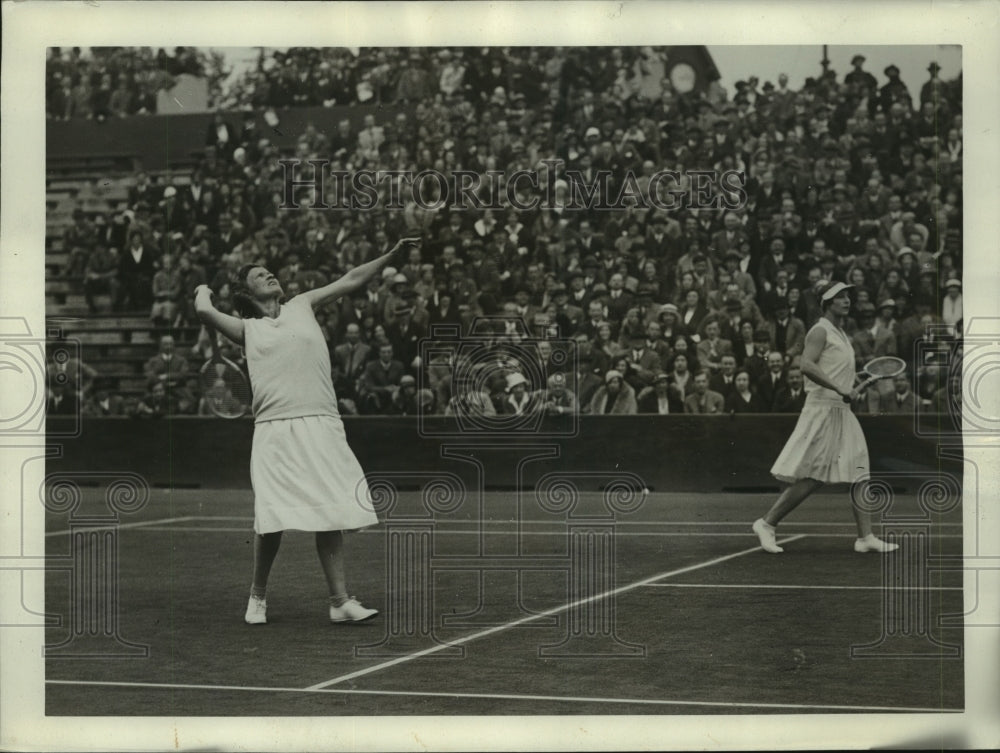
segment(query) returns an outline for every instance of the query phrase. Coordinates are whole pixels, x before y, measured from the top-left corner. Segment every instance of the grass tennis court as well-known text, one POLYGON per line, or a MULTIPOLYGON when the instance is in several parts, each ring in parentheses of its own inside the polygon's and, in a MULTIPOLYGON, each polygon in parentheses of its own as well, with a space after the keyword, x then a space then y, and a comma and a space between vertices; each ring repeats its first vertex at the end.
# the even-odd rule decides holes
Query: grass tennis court
MULTIPOLYGON (((388 597, 405 598, 432 583, 434 641, 418 630, 392 643, 392 655, 366 655, 356 648, 381 642, 389 629, 389 613, 360 625, 331 625, 311 534, 287 532, 268 587, 268 626, 243 624, 251 567, 252 500, 248 491, 156 489, 142 512, 123 518, 118 534, 119 636, 149 647, 148 658, 47 658, 46 713, 52 715, 143 715, 736 714, 962 710, 963 660, 936 654, 932 641, 961 646, 962 629, 938 626, 939 615, 962 613, 961 571, 934 572, 917 580, 928 619, 888 625, 925 656, 851 658, 851 646, 873 643, 884 633, 886 582, 906 569, 884 570, 884 557, 909 556, 908 542, 893 555, 856 554, 847 492, 822 492, 805 503, 778 530, 785 553, 776 557, 760 550, 749 526, 770 504, 773 495, 651 494, 638 510, 614 524, 614 597, 603 592, 589 603, 589 618, 614 627, 588 656, 553 656, 539 649, 565 640, 573 609, 566 521, 539 510, 532 491, 523 492, 520 525, 516 525, 517 492, 492 492, 434 521, 430 577, 421 581, 419 572, 387 586, 387 534, 384 526, 348 536, 349 587, 365 604, 385 610, 388 597), (467 565, 482 551, 496 565, 484 572, 445 566, 451 556, 467 565), (517 577, 514 561, 534 563, 517 577)), ((52 569, 46 575, 46 611, 64 616, 61 624, 46 631, 50 646, 70 637, 70 573, 52 569)), ((961 506, 932 521, 930 555, 962 554, 961 506)), ((71 547, 66 516, 48 515, 48 556, 66 555, 71 547)), ((601 493, 586 492, 580 506, 590 514, 601 509, 601 493)), ((84 507, 103 508, 103 492, 85 488, 84 507)), ((417 492, 402 492, 397 509, 416 508, 417 492)), ((894 599, 914 584, 905 578, 890 590, 894 599)), ((901 497, 899 506, 918 510, 914 497, 901 497)))

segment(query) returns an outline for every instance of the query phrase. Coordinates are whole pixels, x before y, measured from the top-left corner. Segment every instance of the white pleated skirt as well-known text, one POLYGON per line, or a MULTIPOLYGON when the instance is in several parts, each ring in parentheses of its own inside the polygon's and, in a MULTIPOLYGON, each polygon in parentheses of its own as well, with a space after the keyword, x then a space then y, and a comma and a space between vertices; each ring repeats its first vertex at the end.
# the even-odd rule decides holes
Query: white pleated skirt
POLYGON ((368 487, 361 466, 347 443, 342 420, 332 416, 309 416, 261 422, 255 425, 251 456, 251 477, 254 494, 255 532, 261 534, 287 530, 317 531, 356 530, 376 524, 378 520, 372 508, 368 487))
POLYGON ((816 399, 808 396, 792 433, 771 469, 772 475, 782 482, 792 483, 805 477, 828 483, 852 483, 870 478, 870 467, 867 446, 861 426, 848 404, 839 399, 823 398, 816 399))

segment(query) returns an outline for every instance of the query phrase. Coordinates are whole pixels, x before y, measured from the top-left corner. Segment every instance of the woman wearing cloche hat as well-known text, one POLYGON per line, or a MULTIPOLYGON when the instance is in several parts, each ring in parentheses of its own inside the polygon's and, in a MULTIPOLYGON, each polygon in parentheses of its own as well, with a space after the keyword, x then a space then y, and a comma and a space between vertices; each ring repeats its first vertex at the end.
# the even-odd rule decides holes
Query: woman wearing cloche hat
MULTIPOLYGON (((784 551, 777 543, 775 528, 779 522, 809 496, 825 484, 834 483, 864 484, 868 482, 870 465, 866 441, 859 423, 844 398, 855 399, 859 394, 855 387, 855 354, 851 342, 842 327, 851 305, 849 290, 852 286, 842 282, 824 281, 817 285, 815 292, 824 313, 807 334, 800 364, 805 380, 806 401, 794 430, 771 470, 773 476, 789 484, 768 512, 752 525, 762 547, 771 554, 784 551)), ((890 552, 898 547, 878 539, 873 533, 870 515, 854 503, 852 507, 858 532, 854 547, 856 552, 890 552)))

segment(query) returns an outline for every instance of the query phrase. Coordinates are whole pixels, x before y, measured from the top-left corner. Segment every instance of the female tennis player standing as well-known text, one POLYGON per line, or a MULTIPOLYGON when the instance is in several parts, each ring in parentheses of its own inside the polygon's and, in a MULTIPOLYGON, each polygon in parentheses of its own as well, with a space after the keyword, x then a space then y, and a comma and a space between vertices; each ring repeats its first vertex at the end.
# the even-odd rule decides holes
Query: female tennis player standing
MULTIPOLYGON (((806 400, 794 430, 770 471, 779 480, 790 484, 767 513, 753 524, 753 531, 758 535, 762 548, 771 553, 779 553, 784 550, 776 543, 775 526, 811 494, 827 483, 866 483, 870 477, 869 457, 863 432, 845 397, 852 401, 859 395, 855 386, 855 356, 852 344, 842 327, 851 305, 848 289, 854 287, 841 282, 826 282, 816 289, 824 313, 807 334, 800 365, 805 378, 806 400)), ((852 503, 858 534, 853 548, 858 552, 889 552, 898 547, 874 537, 869 514, 852 503)))
POLYGON ((329 285, 302 293, 282 304, 283 291, 276 277, 262 266, 247 265, 240 269, 232 286, 234 304, 242 318, 226 315, 211 305, 212 290, 203 284, 196 289, 195 308, 199 318, 245 348, 253 396, 255 424, 250 463, 254 500, 255 522, 253 583, 245 617, 247 624, 266 624, 266 584, 285 529, 314 531, 316 547, 329 590, 329 615, 332 622, 357 622, 376 616, 377 610, 366 608, 347 593, 342 531, 363 528, 379 522, 370 506, 362 468, 348 445, 333 389, 328 348, 313 311, 357 290, 380 272, 400 250, 418 247, 420 239, 404 238, 384 255, 355 268, 329 285))

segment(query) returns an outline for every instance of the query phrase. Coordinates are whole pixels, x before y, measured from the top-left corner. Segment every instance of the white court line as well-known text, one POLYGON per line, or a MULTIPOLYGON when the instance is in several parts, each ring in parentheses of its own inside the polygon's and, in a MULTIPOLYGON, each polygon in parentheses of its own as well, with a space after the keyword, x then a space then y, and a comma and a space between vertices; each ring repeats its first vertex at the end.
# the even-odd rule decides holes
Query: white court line
MULTIPOLYGON (((720 521, 618 521, 616 526, 629 527, 661 526, 750 527, 754 520, 732 522, 720 521)), ((855 524, 849 521, 841 522, 786 522, 782 524, 785 530, 790 528, 845 527, 853 528, 855 524)), ((460 525, 473 524, 496 525, 512 525, 516 521, 498 520, 476 520, 472 519, 450 520, 435 520, 428 518, 428 522, 434 522, 440 525, 460 525)), ((253 521, 253 516, 198 516, 187 516, 187 520, 210 521, 253 521)), ((538 520, 522 520, 520 526, 534 526, 555 525, 561 522, 557 520, 542 521, 538 520)), ((936 527, 960 527, 964 524, 958 522, 942 522, 933 524, 936 527)))
MULTIPOLYGON (((430 655, 454 646, 463 644, 550 616, 562 613, 579 605, 602 600, 608 597, 622 594, 666 578, 704 568, 762 550, 759 545, 730 554, 714 558, 704 562, 665 572, 581 600, 575 601, 500 625, 482 630, 450 641, 446 644, 440 644, 360 670, 309 686, 309 690, 321 689, 395 666, 419 658, 430 655)), ((785 538, 779 543, 787 543, 805 537, 809 534, 801 534, 785 538)))
POLYGON ((230 685, 214 685, 97 681, 46 680, 46 684, 74 686, 94 686, 180 690, 235 691, 390 696, 493 699, 519 701, 550 701, 578 703, 721 707, 726 708, 763 708, 786 709, 871 712, 944 713, 961 713, 965 709, 816 704, 793 704, 758 702, 693 701, 685 700, 610 698, 526 694, 478 693, 342 689, 336 688, 300 688, 230 685))
POLYGON ((888 591, 892 592, 904 590, 909 591, 963 591, 963 587, 947 587, 939 586, 935 587, 899 586, 863 586, 814 584, 808 585, 782 584, 714 584, 682 583, 653 583, 646 587, 653 588, 657 587, 670 588, 710 588, 733 589, 754 589, 775 590, 779 589, 810 590, 865 590, 888 591))
MULTIPOLYGON (((661 531, 619 531, 615 534, 625 537, 684 537, 707 538, 745 537, 754 535, 752 531, 744 532, 683 532, 661 531)), ((567 535, 567 531, 565 527, 548 531, 517 531, 512 529, 505 531, 496 531, 472 529, 459 530, 435 528, 434 535, 448 535, 525 536, 552 536, 567 535)), ((156 526, 151 525, 142 527, 144 531, 159 532, 176 531, 244 533, 253 528, 249 525, 241 528, 214 526, 156 526)), ((801 534, 817 538, 857 538, 855 533, 813 533, 811 534, 801 534)), ((356 534, 383 534, 384 530, 380 528, 357 531, 356 534)), ((933 538, 963 538, 962 534, 935 534, 933 538)))
POLYGON ((183 517, 165 518, 139 522, 115 524, 63 530, 48 532, 45 534, 46 538, 61 535, 65 535, 75 532, 81 532, 103 530, 117 530, 139 528, 152 528, 152 530, 183 530, 179 528, 159 528, 155 527, 167 523, 174 523, 195 520, 197 516, 181 516, 183 517))

